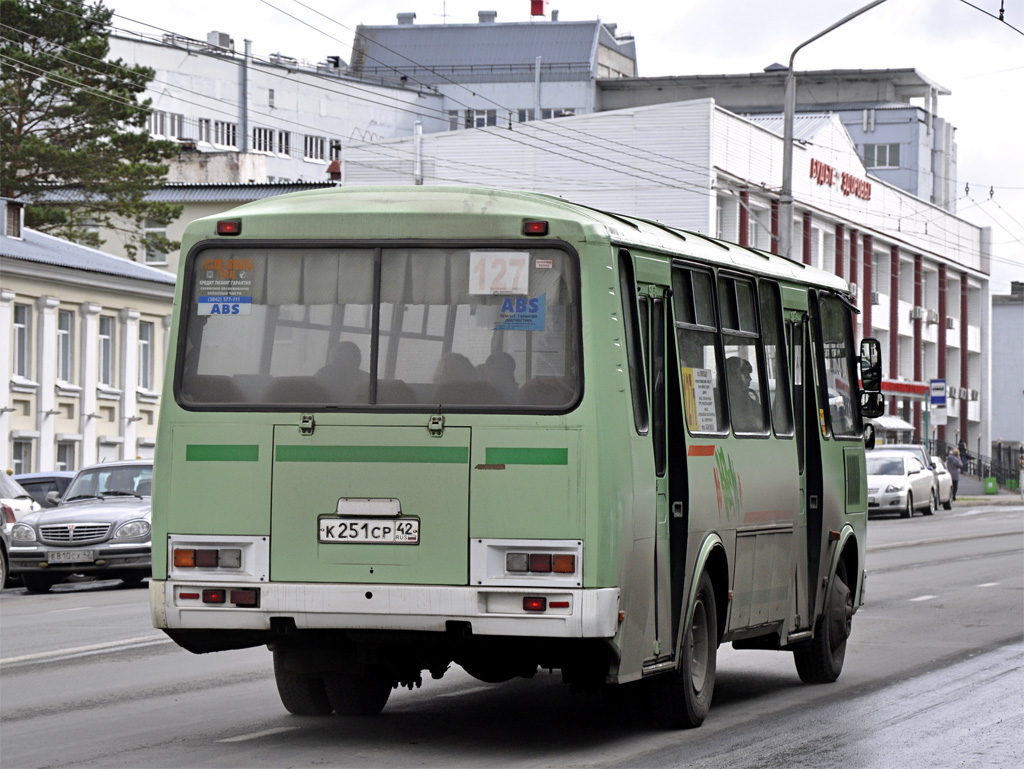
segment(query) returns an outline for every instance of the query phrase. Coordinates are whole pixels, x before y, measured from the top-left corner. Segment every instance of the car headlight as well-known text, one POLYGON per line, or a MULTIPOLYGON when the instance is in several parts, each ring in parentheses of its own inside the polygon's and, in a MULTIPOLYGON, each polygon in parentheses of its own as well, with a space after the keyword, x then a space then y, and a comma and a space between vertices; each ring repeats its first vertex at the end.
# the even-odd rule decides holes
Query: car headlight
POLYGON ((115 531, 114 538, 141 538, 149 535, 151 528, 150 523, 144 520, 133 520, 123 524, 115 531))
POLYGON ((890 485, 886 487, 886 493, 898 493, 903 491, 902 486, 894 484, 890 484, 890 485))
POLYGON ((29 525, 21 523, 16 523, 12 528, 10 534, 11 541, 26 542, 36 541, 36 534, 34 529, 29 525))

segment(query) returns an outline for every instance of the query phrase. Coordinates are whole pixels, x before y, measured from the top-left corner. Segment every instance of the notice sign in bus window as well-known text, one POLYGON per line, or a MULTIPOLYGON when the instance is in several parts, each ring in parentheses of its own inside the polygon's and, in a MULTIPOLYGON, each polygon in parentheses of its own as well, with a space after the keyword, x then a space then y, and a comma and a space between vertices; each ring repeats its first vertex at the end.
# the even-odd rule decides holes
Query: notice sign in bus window
POLYGON ((709 369, 683 367, 680 369, 684 396, 684 408, 687 425, 691 431, 702 432, 712 432, 717 430, 717 420, 714 393, 713 371, 709 369))
POLYGON ((480 295, 527 295, 529 291, 529 252, 507 252, 489 251, 487 252, 470 252, 470 265, 469 293, 480 295))
POLYGON ((198 266, 197 297, 197 314, 201 316, 224 315, 250 315, 252 310, 253 259, 249 258, 202 257, 198 266))

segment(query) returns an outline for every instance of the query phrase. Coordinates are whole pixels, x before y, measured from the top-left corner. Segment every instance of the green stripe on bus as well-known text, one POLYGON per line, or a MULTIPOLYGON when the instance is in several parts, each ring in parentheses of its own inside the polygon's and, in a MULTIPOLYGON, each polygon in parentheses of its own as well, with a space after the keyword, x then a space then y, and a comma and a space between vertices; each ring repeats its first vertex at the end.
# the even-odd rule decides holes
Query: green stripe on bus
POLYGON ((568 450, 553 448, 486 448, 486 464, 523 465, 568 465, 568 450))
POLYGON ((186 461, 210 462, 250 462, 259 461, 259 445, 208 445, 188 444, 186 448, 186 461))
POLYGON ((469 460, 469 447, 382 446, 329 445, 325 446, 293 445, 281 445, 276 448, 276 460, 280 462, 389 463, 467 464, 469 460))

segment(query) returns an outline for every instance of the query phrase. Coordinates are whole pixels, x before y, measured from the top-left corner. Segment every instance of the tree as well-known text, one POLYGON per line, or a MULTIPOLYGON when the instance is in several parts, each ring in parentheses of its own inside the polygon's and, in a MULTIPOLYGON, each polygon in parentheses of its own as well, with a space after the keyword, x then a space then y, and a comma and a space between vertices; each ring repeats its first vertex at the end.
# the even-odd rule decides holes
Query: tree
POLYGON ((169 167, 163 162, 179 152, 176 142, 152 139, 145 128, 151 101, 138 99, 155 73, 150 68, 126 65, 121 59, 109 61, 108 24, 114 12, 98 0, 94 4, 73 0, 0 0, 0 195, 25 201, 26 225, 57 236, 98 247, 103 243, 95 231, 99 226, 120 232, 128 255, 135 259, 140 246, 166 252, 178 246, 162 236, 142 233, 147 225, 166 225, 180 214, 181 207, 146 200, 146 193, 162 185, 169 167))

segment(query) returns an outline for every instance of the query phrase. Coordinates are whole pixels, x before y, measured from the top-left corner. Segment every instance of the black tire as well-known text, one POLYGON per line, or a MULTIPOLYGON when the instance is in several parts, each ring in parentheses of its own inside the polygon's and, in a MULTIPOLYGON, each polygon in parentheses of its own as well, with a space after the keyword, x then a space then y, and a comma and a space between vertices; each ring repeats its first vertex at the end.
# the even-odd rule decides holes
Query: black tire
POLYGON ((839 677, 844 664, 847 641, 852 628, 853 594, 849 587, 845 564, 840 560, 832 583, 822 616, 817 621, 812 640, 794 651, 794 659, 799 677, 806 683, 832 683, 839 677))
POLYGON ((58 580, 50 575, 26 573, 22 575, 22 581, 28 592, 35 593, 47 593, 58 580))
POLYGON ((3 591, 8 577, 8 562, 6 552, 1 546, 0 549, 0 591, 3 591))
POLYGON ((305 675, 289 670, 286 664, 286 656, 283 651, 275 650, 273 655, 275 679, 282 704, 292 714, 306 716, 322 716, 331 714, 333 709, 328 698, 323 677, 305 675))
POLYGON ((693 728, 701 725, 710 711, 716 676, 718 639, 716 601, 711 579, 706 572, 701 575, 692 613, 682 642, 680 666, 673 672, 659 676, 650 683, 655 687, 654 706, 657 721, 668 728, 693 728))
POLYGON ((953 505, 952 504, 952 491, 949 497, 943 504, 943 509, 948 511, 952 509, 953 505))
POLYGON ((929 494, 928 505, 923 514, 927 516, 933 515, 937 505, 936 499, 934 491, 929 494))
POLYGON ((379 714, 387 703, 392 689, 392 684, 373 667, 355 664, 343 672, 328 674, 324 680, 327 697, 334 711, 341 716, 370 716, 379 714))
POLYGON ((127 585, 134 586, 139 585, 147 575, 144 573, 138 572, 140 573, 131 573, 123 574, 121 577, 122 582, 127 585))
POLYGON ((908 490, 907 503, 905 509, 901 511, 900 516, 902 518, 912 518, 914 513, 913 496, 908 490))

